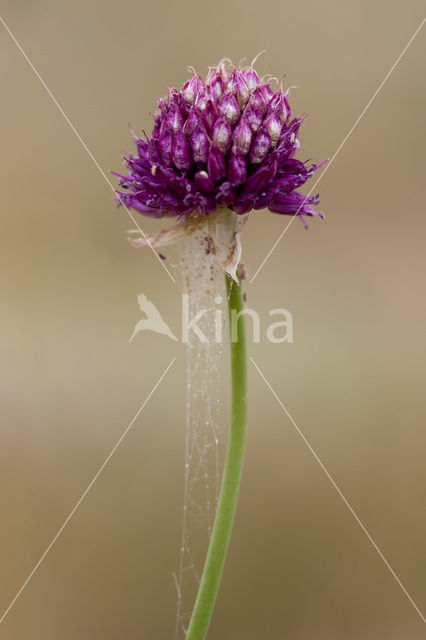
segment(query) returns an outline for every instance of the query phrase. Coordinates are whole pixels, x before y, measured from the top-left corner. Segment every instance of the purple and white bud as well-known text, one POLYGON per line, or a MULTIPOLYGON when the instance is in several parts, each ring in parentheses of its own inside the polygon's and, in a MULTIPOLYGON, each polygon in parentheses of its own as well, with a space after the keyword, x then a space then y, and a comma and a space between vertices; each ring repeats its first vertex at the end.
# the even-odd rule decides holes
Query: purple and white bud
POLYGON ((229 61, 228 59, 223 59, 218 65, 217 70, 221 77, 224 84, 225 85, 228 83, 230 76, 226 68, 226 62, 230 62, 229 61))
POLYGON ((228 121, 222 116, 216 120, 213 128, 212 135, 212 140, 213 144, 217 146, 221 150, 223 154, 226 154, 229 149, 231 145, 232 137, 232 130, 230 125, 228 121))
POLYGON ((241 184, 245 181, 247 174, 246 161, 242 153, 237 150, 232 152, 230 158, 229 162, 228 175, 228 180, 232 186, 237 186, 241 184))
POLYGON ((171 104, 168 112, 166 118, 166 123, 175 134, 182 129, 184 123, 184 119, 181 112, 179 108, 176 104, 171 104))
POLYGON ((248 124, 244 114, 240 119, 234 130, 233 135, 233 142, 234 146, 242 155, 246 155, 249 151, 252 137, 252 133, 251 128, 248 124))
POLYGON ((217 182, 222 179, 226 176, 226 163, 225 158, 219 148, 212 146, 210 152, 207 164, 208 173, 213 181, 217 182))
POLYGON ((173 161, 177 169, 181 170, 185 170, 189 169, 192 165, 191 150, 189 143, 186 137, 182 131, 178 131, 173 139, 172 146, 172 153, 173 161))
POLYGON ((172 147, 173 135, 171 131, 166 127, 165 127, 159 138, 158 143, 161 158, 166 167, 171 167, 173 160, 172 151, 172 147))
POLYGON ((220 99, 223 93, 224 89, 224 84, 222 79, 219 73, 217 71, 209 84, 210 87, 212 92, 212 96, 214 97, 217 103, 220 99))
POLYGON ((200 115, 196 108, 192 107, 190 111, 187 119, 183 127, 183 131, 185 135, 190 136, 195 129, 199 123, 200 115))
POLYGON ((269 135, 265 130, 261 130, 256 137, 252 143, 249 155, 249 160, 254 164, 258 164, 262 162, 265 158, 270 148, 271 144, 271 140, 269 135))
POLYGON ((261 87, 257 87, 253 92, 250 97, 249 101, 249 105, 257 108, 260 112, 262 116, 266 113, 266 103, 265 98, 261 89, 261 87))
POLYGON ((205 108, 207 103, 208 97, 206 88, 204 88, 200 90, 200 91, 197 95, 195 101, 195 106, 199 111, 203 111, 205 108))
POLYGON ((250 67, 240 72, 242 75, 248 86, 249 90, 252 90, 256 88, 260 82, 260 79, 258 75, 255 70, 251 67, 250 67))
POLYGON ((223 96, 218 105, 218 110, 228 121, 232 125, 236 123, 240 116, 240 109, 237 101, 235 97, 232 93, 228 93, 223 96))
POLYGON ((236 70, 234 69, 231 74, 230 74, 227 82, 225 86, 225 91, 229 93, 235 93, 234 88, 235 90, 236 78, 236 70))
POLYGON ((214 183, 211 179, 206 171, 203 170, 196 173, 194 177, 195 184, 200 188, 200 190, 206 193, 210 193, 214 191, 215 187, 214 183))
POLYGON ((263 83, 260 88, 261 90, 266 104, 268 104, 275 94, 271 86, 267 83, 263 83))
POLYGON ((267 114, 274 113, 276 117, 280 120, 281 124, 283 124, 287 118, 287 110, 285 104, 284 96, 282 92, 278 91, 271 99, 268 105, 267 114))
POLYGON ((157 141, 155 139, 151 139, 148 144, 148 158, 151 165, 154 164, 158 164, 161 160, 160 154, 157 141))
MULTIPOLYGON (((140 165, 146 169, 149 169, 151 165, 149 161, 148 146, 147 142, 140 140, 138 140, 137 145, 137 149, 139 157, 140 163, 140 165)), ((170 144, 170 151, 171 149, 171 142, 170 144)))
POLYGON ((194 73, 193 77, 184 85, 182 92, 185 99, 188 104, 193 105, 196 97, 201 90, 204 86, 202 79, 198 75, 194 73))
POLYGON ((255 133, 257 132, 262 122, 263 118, 261 112, 259 108, 253 105, 249 103, 244 113, 245 118, 252 131, 255 133))
POLYGON ((201 115, 201 119, 207 130, 210 133, 217 118, 217 110, 212 100, 208 100, 206 104, 205 108, 201 115))
POLYGON ((246 105, 249 99, 249 90, 246 82, 242 74, 236 71, 235 78, 235 85, 234 89, 237 101, 241 110, 246 105))
POLYGON ((207 134, 202 126, 197 126, 192 133, 190 138, 193 155, 194 162, 206 162, 210 145, 207 134))
POLYGON ((274 148, 277 144, 280 137, 282 126, 280 120, 276 116, 274 112, 264 120, 263 126, 269 134, 271 142, 271 147, 274 148))

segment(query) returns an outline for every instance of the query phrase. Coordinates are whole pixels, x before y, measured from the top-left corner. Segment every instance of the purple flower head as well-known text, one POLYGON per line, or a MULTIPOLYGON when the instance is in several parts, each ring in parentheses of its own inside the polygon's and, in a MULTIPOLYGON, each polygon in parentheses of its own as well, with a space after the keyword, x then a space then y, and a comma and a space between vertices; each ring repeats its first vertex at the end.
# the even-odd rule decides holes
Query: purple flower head
POLYGON ((213 214, 218 208, 225 207, 239 214, 266 208, 273 212, 300 217, 304 223, 304 216, 324 215, 314 209, 318 203, 318 196, 305 197, 297 191, 313 174, 319 165, 309 165, 293 158, 299 146, 298 134, 303 118, 292 116, 288 101, 288 94, 281 89, 274 91, 269 80, 260 78, 252 66, 237 69, 228 61, 222 61, 215 67, 211 68, 204 82, 193 70, 193 75, 180 90, 170 89, 167 98, 159 100, 151 137, 136 138, 137 155, 125 158, 127 176, 119 175, 121 188, 117 193, 121 203, 151 217, 194 217, 213 214))

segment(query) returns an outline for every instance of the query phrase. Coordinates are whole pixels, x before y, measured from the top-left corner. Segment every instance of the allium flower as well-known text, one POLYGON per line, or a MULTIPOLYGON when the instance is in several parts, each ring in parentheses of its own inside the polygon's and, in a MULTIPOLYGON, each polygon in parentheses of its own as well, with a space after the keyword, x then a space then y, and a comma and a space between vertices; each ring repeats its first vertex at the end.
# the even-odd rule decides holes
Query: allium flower
POLYGON ((145 238, 140 237, 133 241, 137 245, 150 244, 160 246, 172 242, 183 233, 202 223, 202 218, 210 218, 209 222, 204 221, 215 239, 217 224, 222 225, 225 219, 238 253, 234 257, 232 271, 224 265, 225 270, 235 277, 235 260, 240 257, 239 232, 249 211, 268 208, 272 212, 298 216, 306 226, 305 216, 324 215, 313 209, 319 202, 318 196, 306 197, 297 191, 320 165, 306 163, 293 158, 299 146, 298 135, 303 118, 292 116, 287 93, 280 89, 274 92, 269 79, 260 78, 253 67, 235 68, 228 60, 222 60, 217 67, 210 68, 205 83, 195 72, 180 90, 170 89, 167 97, 159 100, 151 138, 135 136, 138 155, 124 158, 129 175, 118 174, 122 190, 117 191, 120 202, 150 217, 179 217, 179 224, 168 231, 145 238))

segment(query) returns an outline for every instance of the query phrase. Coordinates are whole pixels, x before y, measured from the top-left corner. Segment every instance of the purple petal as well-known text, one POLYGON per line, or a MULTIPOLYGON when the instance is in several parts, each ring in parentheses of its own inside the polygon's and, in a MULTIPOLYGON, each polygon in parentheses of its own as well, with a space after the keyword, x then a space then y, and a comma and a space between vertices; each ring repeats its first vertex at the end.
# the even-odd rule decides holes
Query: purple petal
POLYGON ((260 79, 258 75, 254 69, 250 67, 250 68, 246 69, 241 72, 244 79, 250 91, 256 88, 260 81, 260 79))
POLYGON ((173 161, 172 151, 173 133, 169 130, 165 130, 160 136, 158 141, 158 145, 162 162, 168 167, 171 166, 173 161))
POLYGON ((218 115, 217 110, 212 100, 208 100, 206 104, 205 108, 201 115, 201 119, 208 132, 211 133, 213 127, 218 115))
POLYGON ((268 116, 272 113, 276 114, 275 115, 283 125, 287 117, 287 112, 284 99, 284 96, 281 90, 272 97, 268 105, 267 112, 268 116))
POLYGON ((206 193, 210 193, 214 192, 215 187, 214 183, 211 179, 206 171, 199 171, 194 175, 194 180, 198 188, 202 191, 206 193))
POLYGON ((240 185, 246 180, 247 171, 245 159, 243 155, 240 151, 237 151, 232 153, 230 158, 228 172, 228 179, 231 185, 236 186, 240 185))
POLYGON ((244 114, 240 119, 234 130, 233 137, 234 148, 240 152, 245 155, 249 152, 252 136, 251 128, 247 122, 244 114))
POLYGON ((250 176, 249 176, 244 185, 242 193, 246 193, 251 192, 255 194, 263 191, 267 184, 271 182, 275 176, 277 168, 277 162, 276 158, 272 157, 266 162, 250 176))
POLYGON ((247 103, 249 98, 249 91, 247 83, 243 76, 240 72, 236 71, 235 74, 235 81, 234 90, 238 104, 242 110, 247 103))
POLYGON ((217 204, 215 200, 209 197, 198 192, 196 192, 187 195, 184 199, 184 203, 187 208, 191 211, 195 210, 199 211, 203 215, 208 215, 216 210, 217 204))
POLYGON ((190 139, 193 154, 193 158, 195 162, 206 162, 210 145, 207 135, 203 127, 197 126, 193 132, 190 139))
POLYGON ((250 162, 254 164, 260 164, 265 158, 271 146, 271 139, 269 135, 265 130, 261 130, 253 141, 250 149, 249 156, 250 162))
POLYGON ((276 113, 271 113, 264 121, 263 126, 268 133, 271 141, 272 149, 276 146, 279 140, 281 132, 282 126, 280 121, 275 114, 276 113))
POLYGON ((183 127, 183 131, 185 135, 190 136, 194 130, 200 122, 200 114, 198 110, 193 106, 190 111, 187 119, 183 127))
POLYGON ((228 93, 223 96, 218 105, 218 109, 219 113, 225 117, 231 125, 236 123, 240 116, 240 109, 237 101, 235 97, 232 93, 228 93))
POLYGON ((310 216, 317 215, 324 218, 324 213, 314 211, 311 207, 319 204, 318 196, 305 196, 298 192, 293 192, 290 194, 274 198, 267 207, 273 212, 290 215, 299 215, 297 216, 308 215, 310 216))
POLYGON ((233 202, 235 195, 234 190, 229 182, 223 182, 218 188, 216 194, 216 202, 222 206, 229 206, 233 202))
POLYGON ((230 125, 228 121, 222 116, 216 120, 213 128, 212 135, 212 140, 213 144, 217 146, 222 152, 222 153, 226 154, 229 149, 231 145, 232 135, 232 130, 230 125))
POLYGON ((182 91, 185 99, 188 104, 192 105, 194 102, 196 97, 200 91, 204 88, 204 84, 202 80, 198 75, 194 73, 193 77, 185 84, 182 91))
POLYGON ((248 212, 253 209, 254 201, 254 197, 251 195, 247 195, 239 197, 230 207, 230 208, 238 214, 244 214, 248 212))
POLYGON ((253 132, 256 133, 258 130, 262 122, 262 115, 260 109, 254 105, 249 104, 244 112, 244 116, 248 124, 253 132))
POLYGON ((174 163, 176 167, 181 170, 185 170, 189 169, 192 165, 191 150, 190 146, 185 136, 182 131, 178 131, 173 139, 172 146, 172 154, 174 163))
POLYGON ((179 108, 176 104, 172 104, 169 110, 165 121, 170 129, 175 133, 181 131, 184 123, 184 119, 181 112, 179 108))
POLYGON ((222 179, 226 176, 226 163, 225 158, 219 148, 212 146, 209 156, 207 166, 209 175, 214 182, 217 182, 222 179))

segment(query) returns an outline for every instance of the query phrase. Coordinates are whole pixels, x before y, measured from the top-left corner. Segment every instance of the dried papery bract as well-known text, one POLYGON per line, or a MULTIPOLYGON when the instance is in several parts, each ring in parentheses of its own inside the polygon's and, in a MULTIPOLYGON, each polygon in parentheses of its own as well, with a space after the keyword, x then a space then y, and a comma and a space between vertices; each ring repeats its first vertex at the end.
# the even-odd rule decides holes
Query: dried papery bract
POLYGON ((242 255, 241 238, 241 232, 247 219, 247 214, 239 215, 232 211, 219 207, 214 213, 207 217, 203 216, 194 216, 180 219, 177 224, 165 230, 152 234, 143 234, 138 230, 129 230, 129 240, 135 247, 150 246, 155 249, 168 247, 187 238, 194 243, 194 238, 199 238, 204 244, 204 256, 210 255, 209 261, 213 262, 233 279, 237 280, 236 273, 242 255))
POLYGON ((185 338, 187 355, 186 400, 186 425, 184 499, 180 561, 177 576, 178 605, 175 637, 184 638, 198 587, 207 548, 211 533, 220 485, 220 444, 223 427, 220 402, 220 384, 222 364, 222 340, 226 294, 223 273, 212 250, 211 239, 203 228, 198 227, 176 245, 178 266, 180 271, 183 292, 182 323, 189 325, 195 318, 196 324, 187 330, 185 338))

